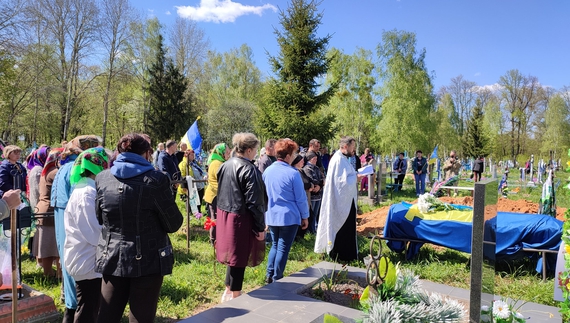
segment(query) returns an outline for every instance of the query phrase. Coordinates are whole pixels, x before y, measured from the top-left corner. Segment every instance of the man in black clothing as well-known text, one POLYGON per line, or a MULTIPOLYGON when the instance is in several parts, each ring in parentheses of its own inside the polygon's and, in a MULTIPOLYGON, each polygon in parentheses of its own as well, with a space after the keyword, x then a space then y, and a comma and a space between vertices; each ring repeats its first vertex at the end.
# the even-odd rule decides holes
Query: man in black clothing
POLYGON ((175 153, 176 158, 179 164, 181 162, 184 156, 184 154, 187 149, 187 145, 185 142, 181 142, 179 146, 180 146, 179 150, 175 153))
POLYGON ((264 172, 266 168, 270 166, 272 163, 276 161, 274 146, 277 140, 275 139, 268 139, 265 143, 265 154, 262 155, 256 163, 256 165, 262 174, 264 172))
POLYGON ((405 177, 407 169, 407 161, 404 157, 404 153, 400 153, 397 159, 394 161, 393 166, 393 172, 397 174, 397 178, 396 176, 395 181, 394 191, 401 191, 402 189, 403 181, 405 177))
MULTIPOLYGON (((305 155, 305 156, 309 154, 309 152, 312 152, 317 155, 317 161, 316 165, 321 171, 324 175, 324 170, 322 162, 322 157, 320 153, 320 141, 317 139, 311 139, 309 143, 309 147, 305 155)), ((305 158, 305 164, 309 163, 308 162, 307 158, 305 158)))
POLYGON ((177 143, 173 140, 169 140, 166 144, 166 149, 159 154, 157 166, 158 166, 158 170, 163 172, 167 174, 171 180, 175 180, 179 179, 180 173, 178 166, 179 163, 175 155, 177 147, 177 143))

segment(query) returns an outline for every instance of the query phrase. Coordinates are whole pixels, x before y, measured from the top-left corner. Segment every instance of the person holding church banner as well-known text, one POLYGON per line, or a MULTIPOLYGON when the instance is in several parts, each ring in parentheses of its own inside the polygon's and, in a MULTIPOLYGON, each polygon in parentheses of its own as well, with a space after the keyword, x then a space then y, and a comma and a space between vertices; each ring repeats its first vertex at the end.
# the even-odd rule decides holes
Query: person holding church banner
POLYGON ((395 184, 394 191, 401 191, 402 189, 404 179, 406 174, 407 168, 407 161, 404 157, 404 153, 402 152, 398 154, 398 158, 394 161, 393 166, 393 171, 397 177, 395 177, 395 184))
POLYGON ((314 251, 317 253, 328 253, 330 257, 336 261, 349 262, 358 258, 358 249, 356 237, 356 228, 357 182, 362 176, 357 173, 349 160, 355 153, 355 138, 346 136, 341 138, 340 143, 340 148, 332 157, 330 161, 323 193, 321 208, 314 251))

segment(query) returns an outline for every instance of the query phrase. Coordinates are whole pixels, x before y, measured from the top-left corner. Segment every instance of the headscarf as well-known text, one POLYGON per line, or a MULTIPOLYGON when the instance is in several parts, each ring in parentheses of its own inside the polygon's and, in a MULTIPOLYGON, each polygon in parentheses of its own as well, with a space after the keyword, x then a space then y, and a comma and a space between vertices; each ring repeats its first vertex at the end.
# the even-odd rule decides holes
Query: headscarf
POLYGON ((70 157, 74 155, 78 155, 87 149, 101 145, 102 141, 100 137, 93 135, 84 135, 76 137, 66 144, 65 149, 61 155, 61 166, 68 162, 72 160, 70 157))
POLYGON ((207 161, 207 165, 210 165, 213 160, 217 160, 223 162, 225 162, 224 156, 226 149, 226 144, 224 143, 218 143, 214 148, 207 161))
POLYGON ((43 167, 45 164, 50 151, 50 147, 48 146, 41 146, 41 147, 37 149, 32 152, 31 157, 26 166, 29 170, 33 169, 35 166, 39 166, 43 167))
POLYGON ((293 161, 291 163, 292 166, 294 166, 301 161, 302 158, 303 160, 303 156, 301 155, 297 155, 293 161))
POLYGON ((106 152, 104 148, 99 146, 100 147, 90 148, 85 150, 79 155, 75 161, 71 170, 70 177, 70 183, 73 187, 82 177, 88 177, 84 174, 87 170, 96 175, 102 171, 108 168, 108 157, 106 152))
POLYGON ((46 176, 54 167, 58 167, 58 163, 60 159, 61 155, 62 151, 63 153, 64 148, 53 148, 55 149, 51 149, 45 163, 44 167, 42 171, 41 176, 46 176))

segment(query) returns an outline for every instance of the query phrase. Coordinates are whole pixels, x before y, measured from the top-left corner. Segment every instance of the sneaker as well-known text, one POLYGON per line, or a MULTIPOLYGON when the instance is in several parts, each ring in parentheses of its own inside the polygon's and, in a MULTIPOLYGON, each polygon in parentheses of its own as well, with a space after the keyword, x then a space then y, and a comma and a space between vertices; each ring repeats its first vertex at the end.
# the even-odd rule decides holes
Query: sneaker
POLYGON ((268 276, 265 278, 265 284, 271 284, 273 281, 272 277, 268 276))

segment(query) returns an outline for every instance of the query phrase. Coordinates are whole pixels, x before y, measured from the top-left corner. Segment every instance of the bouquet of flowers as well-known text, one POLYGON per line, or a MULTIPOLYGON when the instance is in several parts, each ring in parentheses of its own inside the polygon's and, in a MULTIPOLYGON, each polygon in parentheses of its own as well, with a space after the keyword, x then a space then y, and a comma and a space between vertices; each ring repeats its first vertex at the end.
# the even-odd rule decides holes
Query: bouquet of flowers
POLYGON ((421 213, 427 213, 433 211, 445 211, 453 210, 457 209, 449 204, 443 202, 438 199, 433 195, 429 193, 426 193, 419 196, 418 202, 417 204, 419 209, 421 213))
POLYGON ((211 219, 210 217, 206 217, 206 220, 204 224, 204 229, 209 230, 214 227, 216 226, 216 222, 212 220, 211 219))
POLYGON ((503 299, 493 301, 492 309, 488 306, 482 306, 481 311, 481 322, 484 323, 523 323, 527 321, 522 314, 517 311, 519 309, 516 309, 504 299, 503 299))

